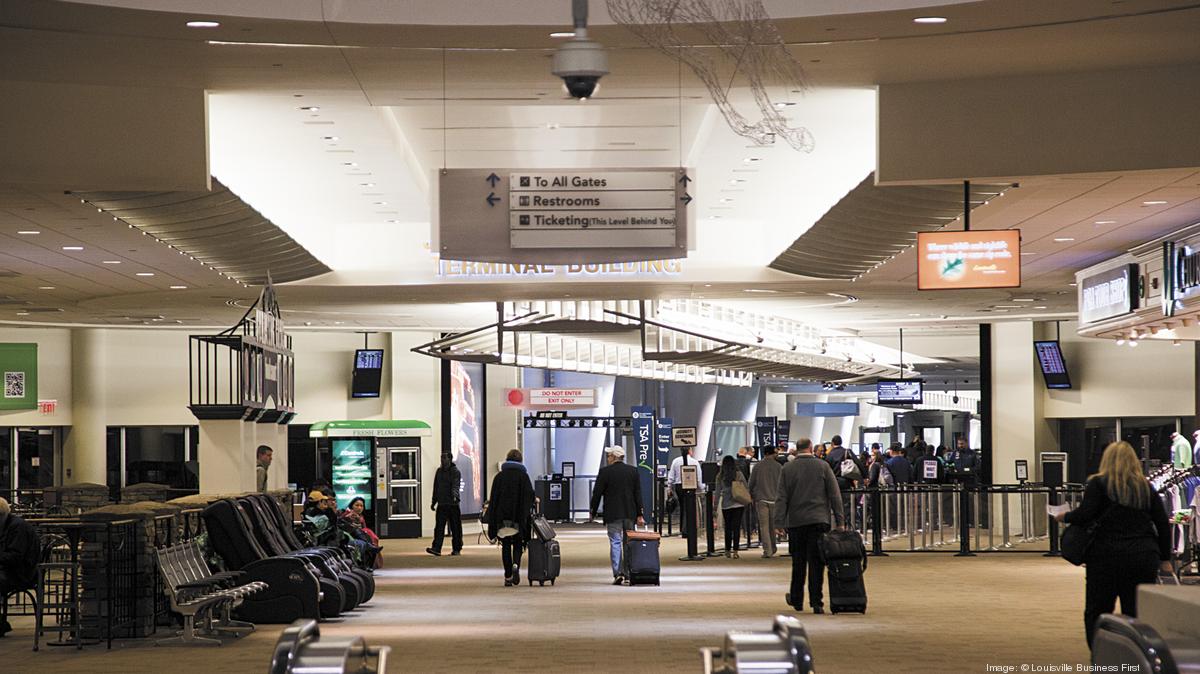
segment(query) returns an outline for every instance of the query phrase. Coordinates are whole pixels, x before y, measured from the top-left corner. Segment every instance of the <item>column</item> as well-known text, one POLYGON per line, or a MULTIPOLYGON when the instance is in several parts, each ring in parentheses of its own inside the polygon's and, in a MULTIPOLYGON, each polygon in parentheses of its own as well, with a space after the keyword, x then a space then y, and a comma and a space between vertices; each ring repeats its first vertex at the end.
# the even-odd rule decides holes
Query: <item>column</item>
POLYGON ((274 449, 272 463, 268 471, 268 489, 283 489, 288 487, 288 439, 287 426, 274 423, 254 423, 254 436, 252 452, 254 456, 255 469, 257 465, 257 447, 261 445, 269 446, 274 449))
POLYGON ((202 494, 220 494, 250 492, 256 490, 255 455, 255 428, 257 424, 244 422, 240 420, 201 420, 199 424, 198 457, 200 473, 199 488, 202 494))
POLYGON ((101 329, 71 329, 72 426, 66 436, 63 455, 65 484, 85 483, 106 484, 106 374, 104 356, 107 334, 101 329))

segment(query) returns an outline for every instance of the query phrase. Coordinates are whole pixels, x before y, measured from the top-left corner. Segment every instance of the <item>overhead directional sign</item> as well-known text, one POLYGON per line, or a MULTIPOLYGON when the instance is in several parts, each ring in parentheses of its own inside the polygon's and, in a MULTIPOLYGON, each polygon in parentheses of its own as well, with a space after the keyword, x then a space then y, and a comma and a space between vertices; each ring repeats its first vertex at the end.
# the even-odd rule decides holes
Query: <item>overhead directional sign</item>
POLYGON ((687 211, 693 196, 687 191, 692 178, 681 168, 577 169, 445 169, 439 173, 437 251, 443 260, 518 262, 537 260, 542 263, 619 262, 686 257, 688 244, 687 211))

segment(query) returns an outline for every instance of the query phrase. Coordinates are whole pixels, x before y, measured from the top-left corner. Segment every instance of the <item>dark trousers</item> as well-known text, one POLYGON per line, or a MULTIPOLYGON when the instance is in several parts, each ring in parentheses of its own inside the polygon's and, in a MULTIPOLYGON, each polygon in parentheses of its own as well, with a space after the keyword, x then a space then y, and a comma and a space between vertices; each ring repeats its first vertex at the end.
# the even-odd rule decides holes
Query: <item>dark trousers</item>
POLYGON ((689 529, 692 523, 687 521, 687 516, 688 510, 684 503, 684 499, 689 497, 694 499, 694 496, 688 495, 684 492, 681 485, 676 484, 672 487, 675 493, 678 506, 677 510, 680 518, 680 535, 686 537, 689 529))
POLYGON ((1087 643, 1091 648, 1097 622, 1102 613, 1113 613, 1118 597, 1121 604, 1121 614, 1136 618, 1136 587, 1140 584, 1156 584, 1159 563, 1157 551, 1140 554, 1112 557, 1095 560, 1088 560, 1086 568, 1086 593, 1084 618, 1087 643))
POLYGON ((525 541, 516 536, 512 537, 501 539, 502 559, 505 577, 510 579, 513 575, 513 567, 520 567, 521 559, 525 545, 525 541))
POLYGON ((823 607, 823 589, 825 566, 820 556, 819 545, 822 536, 829 531, 829 526, 824 524, 814 524, 789 528, 789 549, 792 559, 791 596, 795 606, 799 608, 803 596, 807 576, 809 588, 808 596, 811 607, 823 607))
POLYGON ((463 546, 462 528, 460 508, 458 505, 439 505, 436 510, 435 523, 435 530, 432 547, 436 551, 440 552, 444 539, 446 526, 449 525, 452 539, 452 550, 456 552, 461 550, 463 546))
POLYGON ((741 529, 745 512, 745 506, 732 507, 734 508, 723 509, 725 536, 725 551, 736 551, 740 550, 740 539, 741 529))

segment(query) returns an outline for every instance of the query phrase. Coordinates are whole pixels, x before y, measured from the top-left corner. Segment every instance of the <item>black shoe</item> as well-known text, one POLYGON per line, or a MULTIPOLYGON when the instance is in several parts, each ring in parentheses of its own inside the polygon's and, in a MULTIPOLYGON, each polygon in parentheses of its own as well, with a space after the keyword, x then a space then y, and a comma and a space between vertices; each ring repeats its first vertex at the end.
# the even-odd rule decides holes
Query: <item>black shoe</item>
POLYGON ((441 552, 431 547, 427 547, 425 551, 429 554, 435 556, 441 556, 441 552))
POLYGON ((615 586, 619 585, 623 585, 626 579, 622 576, 616 576, 612 584, 615 586))
POLYGON ((518 565, 513 565, 513 585, 520 585, 520 574, 518 565))
POLYGON ((0 624, 0 638, 4 637, 7 633, 13 630, 11 624, 6 621, 0 624))
POLYGON ((451 552, 451 556, 457 556, 461 555, 461 550, 454 550, 451 552))
POLYGON ((792 595, 789 593, 785 593, 785 601, 788 606, 792 608, 798 612, 802 612, 803 608, 802 605, 797 605, 792 602, 792 595))
POLYGON ((812 611, 814 615, 819 615, 824 614, 824 610, 822 606, 813 606, 812 611))
POLYGON ((507 577, 505 579, 505 587, 510 587, 514 584, 512 579, 507 577))

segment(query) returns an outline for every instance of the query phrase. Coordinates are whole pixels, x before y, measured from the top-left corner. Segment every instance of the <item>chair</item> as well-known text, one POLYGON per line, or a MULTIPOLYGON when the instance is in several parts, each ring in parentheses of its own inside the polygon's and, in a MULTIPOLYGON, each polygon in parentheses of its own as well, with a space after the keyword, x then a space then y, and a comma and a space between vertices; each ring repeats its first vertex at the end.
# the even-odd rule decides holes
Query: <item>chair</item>
POLYGON ((1141 672, 1152 674, 1177 674, 1180 670, 1166 641, 1148 624, 1123 615, 1104 614, 1099 618, 1093 639, 1091 663, 1098 666, 1115 667, 1112 671, 1141 672))
POLYGON ((74 554, 74 544, 67 536, 57 533, 41 533, 39 537, 40 560, 36 587, 35 610, 35 625, 34 652, 39 650, 42 637, 50 633, 58 634, 58 644, 68 643, 63 640, 63 635, 72 634, 76 649, 82 649, 81 601, 79 583, 79 566, 74 554), (52 626, 47 624, 47 616, 54 618, 52 626))

